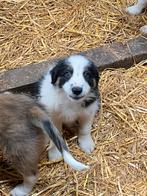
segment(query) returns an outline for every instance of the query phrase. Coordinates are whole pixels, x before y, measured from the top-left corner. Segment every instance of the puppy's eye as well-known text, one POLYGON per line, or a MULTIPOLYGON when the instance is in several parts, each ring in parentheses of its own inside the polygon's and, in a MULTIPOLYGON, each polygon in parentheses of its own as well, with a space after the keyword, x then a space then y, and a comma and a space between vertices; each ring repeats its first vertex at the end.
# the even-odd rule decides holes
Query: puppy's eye
POLYGON ((67 71, 62 74, 62 75, 67 78, 70 78, 72 74, 70 71, 67 71))
POLYGON ((91 77, 91 73, 89 71, 85 71, 84 74, 84 75, 86 78, 90 78, 91 77))

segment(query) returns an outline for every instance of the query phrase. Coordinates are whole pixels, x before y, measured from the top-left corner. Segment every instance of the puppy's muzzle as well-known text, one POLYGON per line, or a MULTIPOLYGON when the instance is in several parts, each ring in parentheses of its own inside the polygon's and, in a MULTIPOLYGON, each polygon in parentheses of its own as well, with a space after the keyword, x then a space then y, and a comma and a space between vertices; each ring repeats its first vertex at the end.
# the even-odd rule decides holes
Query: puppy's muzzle
POLYGON ((72 88, 72 93, 77 96, 79 96, 82 92, 82 88, 77 86, 76 86, 72 88))

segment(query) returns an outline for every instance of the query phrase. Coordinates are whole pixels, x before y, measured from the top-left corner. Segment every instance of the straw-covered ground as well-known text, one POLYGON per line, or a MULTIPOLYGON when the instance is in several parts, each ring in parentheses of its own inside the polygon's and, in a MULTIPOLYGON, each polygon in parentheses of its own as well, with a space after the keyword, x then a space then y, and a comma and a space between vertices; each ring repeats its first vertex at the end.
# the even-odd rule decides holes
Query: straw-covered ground
MULTIPOLYGON (((62 161, 57 163, 52 163, 47 160, 47 153, 43 154, 39 167, 40 175, 39 179, 32 192, 32 196, 96 196, 108 196, 112 195, 125 196, 147 196, 147 190, 147 103, 147 68, 141 63, 127 70, 122 69, 114 70, 106 70, 101 74, 100 89, 102 100, 102 107, 100 112, 96 117, 93 126, 93 137, 97 147, 91 155, 87 155, 80 150, 76 143, 76 138, 72 136, 67 141, 74 156, 79 160, 90 165, 90 170, 82 172, 75 172, 62 161)), ((124 42, 139 35, 139 28, 145 24, 147 20, 145 12, 138 16, 129 16, 121 10, 135 1, 129 0, 62 0, 1 0, 0 3, 0 72, 9 69, 50 58, 57 57, 95 47, 116 41, 124 42)), ((8 195, 9 190, 21 179, 11 167, 7 165, 1 153, 0 156, 0 195, 4 196, 8 195)))
POLYGON ((139 28, 147 23, 146 11, 137 16, 130 16, 122 11, 125 7, 134 3, 134 0, 1 0, 0 3, 0 71, 2 71, 25 65, 29 63, 41 61, 45 59, 62 56, 68 54, 84 50, 106 44, 115 41, 119 41, 123 42, 131 38, 133 38, 139 35, 139 28))
MULTIPOLYGON (((147 67, 143 66, 143 62, 137 65, 127 70, 123 69, 113 70, 106 70, 101 75, 100 86, 99 84, 102 100, 102 107, 100 112, 96 117, 92 129, 93 133, 92 135, 96 145, 94 152, 90 155, 87 155, 81 151, 76 143, 76 137, 71 137, 67 141, 74 156, 79 160, 90 165, 90 170, 82 172, 77 172, 73 170, 62 161, 56 163, 52 163, 47 160, 47 153, 44 153, 39 166, 40 176, 38 181, 32 192, 32 196, 62 196, 108 196, 112 195, 123 196, 147 196, 147 96, 147 67)), ((3 163, 0 169, 0 193, 2 196, 6 196, 9 189, 13 186, 18 183, 18 175, 10 167, 3 163)))

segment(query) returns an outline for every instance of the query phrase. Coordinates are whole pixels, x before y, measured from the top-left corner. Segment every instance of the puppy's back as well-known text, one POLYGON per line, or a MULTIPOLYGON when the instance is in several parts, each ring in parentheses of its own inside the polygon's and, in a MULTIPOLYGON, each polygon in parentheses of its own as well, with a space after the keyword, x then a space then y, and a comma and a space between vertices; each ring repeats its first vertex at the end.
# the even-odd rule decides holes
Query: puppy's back
POLYGON ((34 107, 36 104, 34 101, 34 100, 27 96, 23 95, 19 95, 9 94, 10 95, 5 94, 1 94, 0 97, 0 132, 1 136, 4 132, 5 136, 7 131, 7 133, 11 132, 12 133, 13 128, 14 130, 14 126, 18 127, 26 123, 27 117, 28 111, 29 113, 30 108, 34 107))
POLYGON ((35 107, 38 107, 39 110, 38 104, 31 98, 27 96, 18 94, 8 94, 10 95, 1 94, 0 97, 0 147, 2 148, 11 146, 11 148, 17 149, 16 150, 23 145, 28 147, 28 150, 30 145, 30 144, 36 146, 36 150, 38 150, 41 144, 44 139, 45 135, 43 133, 41 129, 34 127, 33 123, 31 122, 30 115, 30 110, 35 107), (17 142, 17 147, 16 145, 17 142))

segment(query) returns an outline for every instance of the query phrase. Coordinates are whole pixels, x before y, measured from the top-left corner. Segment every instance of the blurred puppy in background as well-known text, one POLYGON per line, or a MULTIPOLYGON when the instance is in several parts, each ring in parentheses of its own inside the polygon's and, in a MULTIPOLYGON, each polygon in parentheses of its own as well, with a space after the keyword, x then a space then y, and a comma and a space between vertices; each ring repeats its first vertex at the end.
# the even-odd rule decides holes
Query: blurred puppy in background
MULTIPOLYGON (((137 4, 134 5, 127 8, 126 7, 126 12, 133 15, 137 15, 141 13, 143 9, 147 7, 147 0, 138 0, 137 4)), ((145 25, 141 27, 140 30, 143 34, 147 34, 147 25, 145 25)))
MULTIPOLYGON (((94 149, 94 144, 93 140, 91 136, 91 128, 95 114, 99 109, 100 103, 100 99, 98 89, 99 74, 96 65, 90 60, 86 57, 81 55, 72 55, 59 61, 49 69, 48 73, 42 78, 38 84, 40 101, 46 108, 53 122, 58 129, 58 130, 62 130, 63 123, 69 127, 72 123, 77 122, 79 126, 78 135, 78 141, 79 145, 83 151, 87 153, 91 153, 94 149)), ((49 153, 49 160, 55 160, 60 158, 61 154, 54 144, 52 144, 49 153)))
POLYGON ((47 114, 44 108, 39 104, 29 97, 24 95, 16 95, 9 93, 5 94, 0 94, 0 148, 7 159, 12 165, 23 177, 23 183, 15 187, 10 193, 13 196, 25 196, 29 194, 37 180, 38 172, 37 166, 39 161, 40 156, 50 138, 62 155, 65 161, 73 168, 77 170, 87 169, 88 167, 81 163, 75 160, 70 153, 67 146, 62 137, 60 133, 49 119, 47 114))

